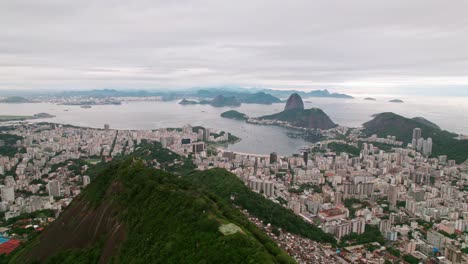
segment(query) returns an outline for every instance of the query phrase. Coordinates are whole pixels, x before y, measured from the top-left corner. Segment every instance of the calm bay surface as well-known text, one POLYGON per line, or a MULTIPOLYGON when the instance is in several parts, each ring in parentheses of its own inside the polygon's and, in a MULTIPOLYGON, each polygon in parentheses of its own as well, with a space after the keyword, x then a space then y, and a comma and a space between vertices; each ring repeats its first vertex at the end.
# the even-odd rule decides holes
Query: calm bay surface
MULTIPOLYGON (((180 127, 187 124, 202 126, 230 132, 243 139, 239 142, 226 148, 230 150, 247 153, 267 154, 274 151, 281 155, 291 155, 309 143, 298 137, 293 136, 298 132, 280 127, 254 125, 239 121, 221 118, 220 114, 226 110, 234 109, 253 117, 275 113, 283 110, 284 103, 269 105, 245 104, 236 108, 223 107, 217 108, 207 105, 180 105, 176 102, 125 102, 121 105, 110 105, 94 106, 88 110, 76 106, 58 105, 50 103, 0 104, 0 115, 29 115, 44 112, 57 116, 43 121, 75 125, 80 126, 100 128, 107 124, 116 129, 153 129, 165 127, 180 127)), ((413 98, 401 98, 406 102, 402 104, 388 102, 389 98, 380 98, 376 101, 366 101, 361 98, 349 99, 321 98, 304 98, 306 108, 317 107, 323 109, 336 124, 352 127, 359 127, 365 122, 371 119, 373 114, 384 112, 393 112, 408 117, 421 116, 437 124, 444 129, 461 134, 468 134, 468 98, 453 97, 441 98, 425 97, 413 98)))

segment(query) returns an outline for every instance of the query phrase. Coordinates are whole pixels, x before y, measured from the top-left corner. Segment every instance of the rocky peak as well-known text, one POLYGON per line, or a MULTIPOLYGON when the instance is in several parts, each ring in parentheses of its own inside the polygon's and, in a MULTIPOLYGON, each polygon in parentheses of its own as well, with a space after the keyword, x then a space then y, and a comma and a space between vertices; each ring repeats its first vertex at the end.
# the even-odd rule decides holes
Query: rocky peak
POLYGON ((296 93, 293 93, 288 99, 284 110, 290 110, 295 109, 304 110, 304 104, 301 97, 296 93))

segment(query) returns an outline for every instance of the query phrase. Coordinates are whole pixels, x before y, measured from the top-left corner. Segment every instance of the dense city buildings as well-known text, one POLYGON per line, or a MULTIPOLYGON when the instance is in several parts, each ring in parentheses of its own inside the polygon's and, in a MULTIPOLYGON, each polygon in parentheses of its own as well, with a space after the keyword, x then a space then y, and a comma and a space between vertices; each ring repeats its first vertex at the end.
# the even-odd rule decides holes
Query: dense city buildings
MULTIPOLYGON (((234 173, 252 189, 275 201, 286 201, 285 206, 311 223, 319 225, 323 231, 333 234, 338 240, 348 244, 350 236, 368 236, 366 230, 378 230, 385 242, 385 246, 392 248, 391 252, 400 255, 406 254, 422 261, 436 260, 440 263, 462 263, 467 260, 466 255, 461 255, 462 262, 458 262, 457 252, 467 248, 468 220, 465 182, 468 178, 468 163, 458 164, 444 156, 427 158, 428 152, 423 150, 432 147, 431 138, 426 139, 430 146, 421 147, 420 151, 411 144, 405 147, 392 136, 380 140, 374 136, 367 138, 355 137, 346 141, 334 140, 323 141, 310 147, 310 155, 306 160, 304 156, 279 157, 273 152, 270 156, 229 152, 227 156, 223 150, 216 156, 194 159, 200 170, 215 167, 224 168, 234 173), (359 140, 360 152, 353 155, 345 152, 337 153, 329 151, 328 146, 334 142, 353 145, 353 140, 359 140), (384 144, 386 151, 372 144, 384 144), (446 251, 446 245, 450 245, 454 250, 446 251)), ((421 140, 421 130, 416 129, 413 134, 417 140, 421 140)), ((376 255, 389 253, 386 251, 378 250, 371 253, 376 255)), ((340 251, 340 255, 353 255, 353 252, 340 251)), ((399 258, 393 255, 395 264, 399 258)), ((350 137, 355 133, 351 130, 350 137)))
MULTIPOLYGON (((15 144, 17 154, 0 156, 0 170, 3 176, 3 183, 0 187, 1 205, 5 220, 29 213, 51 210, 58 214, 93 180, 88 173, 88 167, 133 152, 146 142, 159 142, 162 146, 184 157, 191 158, 197 169, 223 168, 235 174, 252 190, 291 210, 305 221, 334 236, 339 243, 335 246, 317 243, 288 233, 272 231, 268 223, 260 223, 253 217, 248 217, 263 229, 289 253, 302 263, 341 263, 358 262, 367 258, 368 263, 383 263, 387 258, 397 263, 402 254, 424 261, 436 260, 440 263, 464 263, 467 258, 466 254, 468 239, 468 210, 466 183, 468 179, 468 162, 458 164, 446 156, 428 157, 428 150, 433 147, 431 139, 424 140, 420 149, 411 143, 421 141, 421 129, 413 130, 413 141, 406 146, 391 136, 380 138, 376 136, 362 137, 357 130, 339 127, 327 132, 327 139, 312 145, 300 155, 287 156, 238 153, 221 149, 218 144, 239 140, 227 132, 197 127, 186 126, 178 129, 136 130, 113 130, 107 125, 102 129, 96 129, 38 123, 34 124, 21 124, 4 133, 18 138, 15 144), (348 151, 332 151, 339 146, 346 147, 348 151), (336 134, 347 135, 345 139, 336 139, 336 134), (310 252, 325 254, 320 257, 310 252)), ((6 226, 3 233, 11 238, 20 238, 6 226)), ((158 160, 153 163, 158 168, 158 160)))

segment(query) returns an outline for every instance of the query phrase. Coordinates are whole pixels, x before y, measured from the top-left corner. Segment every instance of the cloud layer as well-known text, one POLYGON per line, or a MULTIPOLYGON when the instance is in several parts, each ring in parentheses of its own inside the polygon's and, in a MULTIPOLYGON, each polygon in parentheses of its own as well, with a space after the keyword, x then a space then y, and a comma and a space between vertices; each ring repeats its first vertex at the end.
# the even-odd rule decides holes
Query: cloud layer
POLYGON ((299 89, 332 88, 336 90, 362 92, 377 90, 381 91, 411 87, 424 87, 435 90, 447 87, 468 90, 468 15, 468 1, 429 1, 425 0, 361 1, 286 1, 274 0, 204 1, 104 0, 96 1, 30 0, 0 1, 0 89, 66 89, 116 87, 137 88, 177 88, 197 86, 232 85, 299 89))

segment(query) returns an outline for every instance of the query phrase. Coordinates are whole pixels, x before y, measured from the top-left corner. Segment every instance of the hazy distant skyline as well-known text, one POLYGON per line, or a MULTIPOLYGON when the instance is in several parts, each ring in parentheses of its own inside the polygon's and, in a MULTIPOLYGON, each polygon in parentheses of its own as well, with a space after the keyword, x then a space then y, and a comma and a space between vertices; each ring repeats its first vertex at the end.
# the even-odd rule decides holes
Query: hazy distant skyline
POLYGON ((224 1, 197 1, 103 0, 99 1, 15 0, 0 2, 0 90, 69 90, 111 88, 147 89, 227 86, 309 90, 322 89, 351 94, 379 94, 468 95, 468 48, 468 1, 407 1, 403 0, 385 1, 284 1, 274 0, 224 1))

